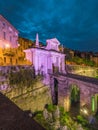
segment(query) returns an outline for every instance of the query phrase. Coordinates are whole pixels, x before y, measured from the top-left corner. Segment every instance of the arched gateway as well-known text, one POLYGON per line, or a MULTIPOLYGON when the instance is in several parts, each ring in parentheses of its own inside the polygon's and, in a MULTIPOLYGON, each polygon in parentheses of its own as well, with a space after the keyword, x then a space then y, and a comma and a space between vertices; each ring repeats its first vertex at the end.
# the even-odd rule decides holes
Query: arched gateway
POLYGON ((57 80, 58 90, 58 105, 63 106, 64 106, 65 110, 65 111, 69 111, 73 109, 72 108, 74 109, 74 111, 78 108, 77 112, 80 112, 81 109, 84 114, 88 114, 92 112, 94 113, 98 113, 98 80, 96 79, 83 76, 76 75, 72 74, 62 74, 58 73, 60 74, 51 74, 50 77, 50 85, 52 89, 52 96, 55 93, 53 89, 55 85, 53 81, 55 79, 57 80), (74 105, 75 109, 73 108, 74 105), (83 109, 85 108, 86 108, 86 109, 83 109), (87 113, 86 110, 87 109, 87 113))
POLYGON ((98 110, 98 80, 96 79, 90 78, 72 74, 67 74, 65 68, 65 54, 61 51, 59 49, 60 42, 55 38, 46 40, 46 46, 42 47, 39 46, 39 42, 38 33, 36 36, 36 46, 29 49, 23 51, 26 53, 26 59, 30 61, 34 67, 35 69, 36 74, 40 73, 40 74, 44 75, 45 79, 45 83, 49 85, 51 89, 51 93, 53 102, 53 104, 58 105, 64 106, 65 110, 68 111, 69 111, 72 105, 72 104, 79 103, 80 103, 80 107, 85 105, 89 106, 89 110, 90 110, 93 112, 97 112, 98 110))
POLYGON ((65 54, 61 51, 59 49, 60 42, 55 38, 46 40, 46 46, 41 47, 39 46, 39 42, 38 33, 36 36, 36 46, 25 50, 24 51, 26 54, 26 59, 30 61, 33 65, 35 69, 36 74, 40 73, 40 74, 42 73, 43 75, 47 75, 49 71, 50 72, 52 73, 55 72, 53 73, 57 72, 61 72, 66 73, 65 70, 65 54))

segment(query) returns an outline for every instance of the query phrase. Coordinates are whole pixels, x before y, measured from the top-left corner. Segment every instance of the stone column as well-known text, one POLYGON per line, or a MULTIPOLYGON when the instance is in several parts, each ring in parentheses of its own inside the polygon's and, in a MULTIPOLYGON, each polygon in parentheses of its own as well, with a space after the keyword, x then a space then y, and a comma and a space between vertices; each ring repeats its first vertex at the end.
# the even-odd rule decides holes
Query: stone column
POLYGON ((58 88, 58 105, 63 106, 65 110, 65 111, 69 111, 70 107, 70 92, 68 86, 67 80, 65 81, 59 81, 58 88))
POLYGON ((36 76, 38 74, 39 64, 39 60, 38 62, 39 58, 38 60, 38 54, 36 54, 35 57, 35 62, 34 63, 36 64, 34 64, 36 76))
POLYGON ((66 95, 64 101, 64 109, 65 111, 69 111, 70 109, 70 93, 69 89, 66 89, 66 95))
POLYGON ((60 62, 61 64, 60 56, 58 60, 59 64, 58 62, 59 70, 60 73, 61 71, 61 67, 60 62))
POLYGON ((62 65, 62 72, 65 73, 66 73, 65 66, 65 56, 62 56, 62 61, 61 59, 62 65))

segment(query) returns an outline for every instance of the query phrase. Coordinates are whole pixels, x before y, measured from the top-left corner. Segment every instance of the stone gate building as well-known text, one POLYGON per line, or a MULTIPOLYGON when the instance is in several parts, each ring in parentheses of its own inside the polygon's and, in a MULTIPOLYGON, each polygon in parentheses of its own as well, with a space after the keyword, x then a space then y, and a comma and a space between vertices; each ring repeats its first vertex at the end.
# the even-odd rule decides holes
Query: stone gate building
POLYGON ((34 67, 35 69, 36 74, 41 73, 39 74, 47 75, 49 71, 50 72, 61 72, 66 73, 65 70, 65 54, 62 53, 64 52, 60 52, 59 49, 60 42, 55 38, 46 40, 46 44, 47 44, 46 46, 42 47, 39 46, 39 42, 38 33, 36 36, 36 47, 33 47, 29 49, 24 50, 24 51, 26 54, 26 59, 30 61, 34 67))
POLYGON ((24 50, 24 51, 26 54, 26 59, 30 61, 34 67, 35 69, 36 74, 41 74, 47 79, 45 83, 48 83, 51 88, 51 92, 53 104, 58 105, 64 106, 65 110, 68 111, 71 109, 72 103, 75 106, 76 103, 80 105, 79 107, 81 108, 84 106, 88 106, 89 110, 89 112, 97 112, 98 110, 98 80, 96 79, 83 76, 76 75, 72 74, 68 74, 66 70, 67 70, 65 64, 65 54, 62 53, 64 52, 60 52, 59 49, 60 42, 55 38, 47 40, 46 41, 47 45, 43 47, 39 47, 39 42, 38 33, 36 36, 36 47, 24 50))

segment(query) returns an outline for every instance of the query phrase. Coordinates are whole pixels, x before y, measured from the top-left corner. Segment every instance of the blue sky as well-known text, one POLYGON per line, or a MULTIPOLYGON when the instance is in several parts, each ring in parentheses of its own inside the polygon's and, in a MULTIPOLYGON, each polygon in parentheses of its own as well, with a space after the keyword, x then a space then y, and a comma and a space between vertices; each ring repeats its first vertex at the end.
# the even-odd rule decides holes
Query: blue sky
POLYGON ((40 41, 45 43, 46 39, 48 39, 56 37, 64 46, 75 50, 75 49, 83 51, 97 51, 98 53, 98 0, 47 0, 0 0, 0 14, 4 16, 19 32, 19 35, 26 38, 33 40, 35 40, 35 36, 38 31, 39 35, 40 41))

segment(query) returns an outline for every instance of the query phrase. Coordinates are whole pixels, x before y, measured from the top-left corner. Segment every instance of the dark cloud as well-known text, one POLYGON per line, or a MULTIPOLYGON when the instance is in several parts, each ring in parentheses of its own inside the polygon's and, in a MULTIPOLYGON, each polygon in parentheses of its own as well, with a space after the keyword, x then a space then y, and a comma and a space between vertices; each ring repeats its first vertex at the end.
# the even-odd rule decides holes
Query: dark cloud
POLYGON ((46 39, 50 38, 57 37, 59 41, 67 47, 74 49, 84 50, 91 51, 98 51, 98 7, 98 0, 84 0, 86 1, 80 0, 30 0, 6 0, 2 1, 0 0, 0 11, 2 15, 16 27, 19 31, 19 35, 30 39, 33 40, 35 39, 35 35, 38 31, 40 39, 44 43, 46 39))

